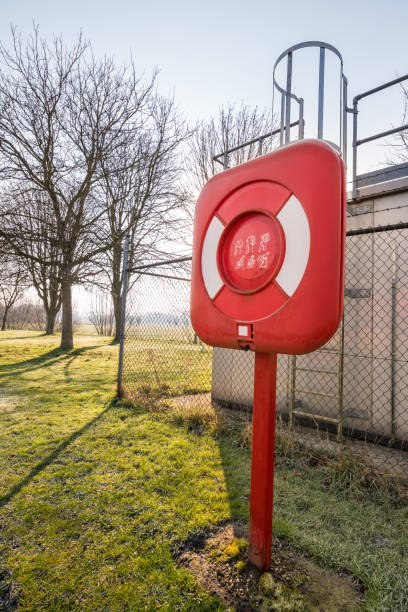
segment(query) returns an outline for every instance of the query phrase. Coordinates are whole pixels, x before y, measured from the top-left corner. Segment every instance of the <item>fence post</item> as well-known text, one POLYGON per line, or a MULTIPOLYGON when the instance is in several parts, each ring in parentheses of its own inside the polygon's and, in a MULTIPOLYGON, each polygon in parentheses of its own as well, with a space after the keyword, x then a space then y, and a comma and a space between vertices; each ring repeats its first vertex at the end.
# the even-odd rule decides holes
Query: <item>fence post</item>
POLYGON ((129 253, 130 237, 128 234, 125 239, 123 259, 123 277, 122 288, 121 311, 120 336, 117 383, 117 396, 122 398, 122 382, 123 362, 124 350, 125 330, 126 308, 126 303, 128 283, 128 263, 129 253))
POLYGON ((391 306, 392 310, 391 317, 391 440, 394 441, 395 439, 396 428, 395 399, 396 375, 395 371, 396 361, 396 325, 397 303, 397 248, 396 241, 393 241, 392 248, 392 271, 391 294, 391 306))

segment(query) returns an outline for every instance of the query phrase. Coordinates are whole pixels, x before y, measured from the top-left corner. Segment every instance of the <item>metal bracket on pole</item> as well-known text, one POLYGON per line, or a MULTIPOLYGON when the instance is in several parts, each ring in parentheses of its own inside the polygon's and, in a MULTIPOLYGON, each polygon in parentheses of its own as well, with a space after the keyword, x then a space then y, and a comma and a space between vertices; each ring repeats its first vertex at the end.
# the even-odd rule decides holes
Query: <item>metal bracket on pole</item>
POLYGON ((122 289, 121 312, 120 337, 118 367, 117 382, 117 396, 122 398, 122 383, 123 363, 124 349, 125 329, 126 305, 128 282, 128 265, 129 255, 130 237, 128 234, 125 239, 123 262, 123 274, 122 289))

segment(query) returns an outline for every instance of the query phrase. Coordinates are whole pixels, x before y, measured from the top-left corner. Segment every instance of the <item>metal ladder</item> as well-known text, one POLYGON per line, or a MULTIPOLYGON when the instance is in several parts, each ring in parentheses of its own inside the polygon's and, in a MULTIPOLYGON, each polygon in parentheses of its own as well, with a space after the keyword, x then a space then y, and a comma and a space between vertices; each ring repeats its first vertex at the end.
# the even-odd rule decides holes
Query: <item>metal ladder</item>
POLYGON ((291 359, 291 392, 289 408, 289 426, 293 426, 294 417, 299 416, 335 424, 337 427, 337 437, 340 439, 342 435, 343 411, 343 381, 344 359, 344 317, 339 330, 339 339, 337 347, 330 348, 325 346, 313 352, 316 353, 334 353, 338 355, 338 369, 324 369, 301 367, 297 367, 297 356, 293 355, 291 359), (309 391, 302 389, 296 388, 296 373, 299 371, 320 374, 337 376, 338 381, 337 390, 337 394, 322 392, 324 391, 309 391), (330 417, 310 412, 299 410, 297 407, 297 402, 296 393, 313 396, 333 399, 337 399, 337 418, 330 417))

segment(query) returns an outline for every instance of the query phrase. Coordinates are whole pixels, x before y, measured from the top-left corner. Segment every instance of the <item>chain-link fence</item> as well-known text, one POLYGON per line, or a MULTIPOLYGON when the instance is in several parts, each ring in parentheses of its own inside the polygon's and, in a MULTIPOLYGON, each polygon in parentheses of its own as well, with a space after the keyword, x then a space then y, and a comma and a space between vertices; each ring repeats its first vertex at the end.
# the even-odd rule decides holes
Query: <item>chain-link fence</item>
POLYGON ((141 397, 154 399, 179 397, 181 402, 188 396, 200 394, 210 398, 213 349, 199 341, 191 326, 189 312, 190 281, 188 272, 181 275, 180 271, 175 269, 174 276, 167 272, 166 275, 143 273, 129 292, 127 299, 122 382, 123 393, 134 401, 141 397))
MULTIPOLYGON (((347 232, 345 299, 343 324, 327 345, 310 354, 299 356, 280 355, 278 360, 277 411, 279 423, 299 444, 336 454, 346 447, 381 471, 408 474, 408 296, 408 224, 397 227, 353 230, 347 232)), ((128 294, 122 385, 123 394, 135 402, 170 402, 182 409, 208 410, 209 406, 222 405, 231 409, 252 408, 254 353, 224 349, 214 349, 202 343, 194 333, 189 320, 189 271, 179 272, 168 267, 162 276, 156 267, 153 274, 141 274, 128 294)))

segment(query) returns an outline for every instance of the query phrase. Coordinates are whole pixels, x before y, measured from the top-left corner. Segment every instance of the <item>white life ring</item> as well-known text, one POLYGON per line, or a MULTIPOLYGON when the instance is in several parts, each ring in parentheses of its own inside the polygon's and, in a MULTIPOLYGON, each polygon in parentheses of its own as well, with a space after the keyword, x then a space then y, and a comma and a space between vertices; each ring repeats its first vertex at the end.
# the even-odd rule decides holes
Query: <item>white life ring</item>
MULTIPOLYGON (((285 249, 284 258, 279 271, 274 280, 288 297, 292 296, 301 282, 308 262, 310 249, 310 232, 309 223, 303 207, 298 199, 292 194, 276 216, 283 230, 285 238, 285 249)), ((224 286, 217 264, 217 254, 219 241, 226 226, 215 213, 208 227, 204 238, 201 256, 201 268, 204 285, 211 300, 213 300, 224 286)))

